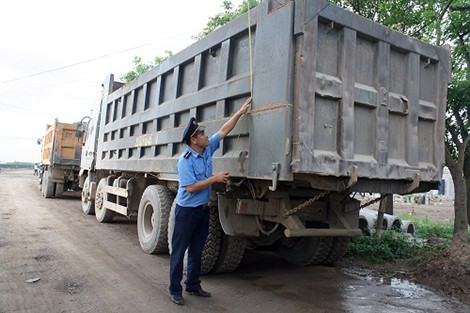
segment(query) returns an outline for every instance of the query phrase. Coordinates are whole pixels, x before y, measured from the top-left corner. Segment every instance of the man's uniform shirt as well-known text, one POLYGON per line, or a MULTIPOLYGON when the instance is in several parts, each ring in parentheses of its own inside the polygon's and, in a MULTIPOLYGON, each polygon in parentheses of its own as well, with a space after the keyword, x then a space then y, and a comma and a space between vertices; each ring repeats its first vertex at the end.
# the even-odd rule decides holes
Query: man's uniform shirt
POLYGON ((211 186, 200 191, 193 193, 188 193, 185 187, 196 183, 212 176, 212 157, 214 153, 220 146, 220 133, 218 132, 209 138, 209 145, 204 149, 202 157, 195 150, 188 146, 186 148, 179 158, 177 168, 179 179, 179 189, 176 199, 178 206, 189 207, 195 207, 208 204, 211 192, 211 186))

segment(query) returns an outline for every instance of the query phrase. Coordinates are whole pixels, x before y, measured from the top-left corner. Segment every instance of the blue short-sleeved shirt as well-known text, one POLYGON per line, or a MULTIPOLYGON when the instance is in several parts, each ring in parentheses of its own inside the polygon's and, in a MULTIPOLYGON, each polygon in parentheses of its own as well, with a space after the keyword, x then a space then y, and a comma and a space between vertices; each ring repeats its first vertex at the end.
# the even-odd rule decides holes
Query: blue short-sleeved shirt
POLYGON ((178 205, 188 207, 194 207, 207 204, 210 198, 211 186, 195 193, 191 193, 187 192, 185 187, 196 183, 212 176, 212 157, 214 153, 220 146, 220 133, 218 132, 209 138, 209 145, 204 149, 202 157, 193 149, 188 146, 179 158, 177 168, 179 179, 179 187, 176 199, 178 205))

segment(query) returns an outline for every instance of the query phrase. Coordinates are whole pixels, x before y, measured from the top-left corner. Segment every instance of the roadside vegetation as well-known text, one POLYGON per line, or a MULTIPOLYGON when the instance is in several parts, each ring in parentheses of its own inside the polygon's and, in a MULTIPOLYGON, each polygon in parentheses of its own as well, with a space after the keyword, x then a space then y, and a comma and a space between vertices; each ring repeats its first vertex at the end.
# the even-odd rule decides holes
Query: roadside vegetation
POLYGON ((9 162, 5 163, 0 163, 0 168, 7 169, 31 169, 34 167, 34 163, 24 162, 9 162))
MULTIPOLYGON (((449 247, 453 236, 454 225, 450 223, 439 223, 431 221, 427 218, 421 219, 409 214, 399 217, 403 220, 411 220, 415 227, 415 236, 390 230, 384 231, 380 237, 376 235, 359 237, 353 238, 346 255, 347 258, 359 259, 372 264, 383 264, 389 262, 404 261, 405 265, 413 266, 430 259, 449 247)), ((468 237, 470 240, 470 231, 468 231, 468 237)))

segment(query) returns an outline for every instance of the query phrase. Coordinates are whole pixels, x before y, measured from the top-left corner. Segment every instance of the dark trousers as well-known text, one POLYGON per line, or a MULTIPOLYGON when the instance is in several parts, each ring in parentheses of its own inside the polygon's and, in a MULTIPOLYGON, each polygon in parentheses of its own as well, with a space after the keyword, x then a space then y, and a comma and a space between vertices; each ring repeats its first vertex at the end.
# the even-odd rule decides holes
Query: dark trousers
POLYGON ((170 261, 170 283, 169 292, 173 295, 182 295, 182 289, 181 282, 183 275, 183 262, 186 249, 188 249, 187 272, 187 276, 185 283, 187 291, 193 291, 200 288, 201 260, 202 251, 204 247, 208 234, 209 220, 209 209, 207 206, 189 207, 183 207, 176 204, 175 213, 175 222, 171 245, 172 245, 172 251, 170 261))

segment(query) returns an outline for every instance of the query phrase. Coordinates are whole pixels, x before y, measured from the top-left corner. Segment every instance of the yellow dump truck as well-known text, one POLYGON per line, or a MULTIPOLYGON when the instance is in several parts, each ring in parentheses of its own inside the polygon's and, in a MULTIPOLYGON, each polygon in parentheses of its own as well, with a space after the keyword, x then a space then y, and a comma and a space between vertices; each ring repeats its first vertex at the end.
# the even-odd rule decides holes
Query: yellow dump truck
POLYGON ((79 191, 78 180, 78 176, 80 168, 80 159, 82 147, 82 139, 76 137, 76 133, 77 123, 61 123, 57 119, 53 125, 47 125, 45 134, 42 141, 41 162, 41 169, 39 177, 39 188, 45 198, 50 198, 54 197, 58 198, 62 197, 64 191, 79 191))

